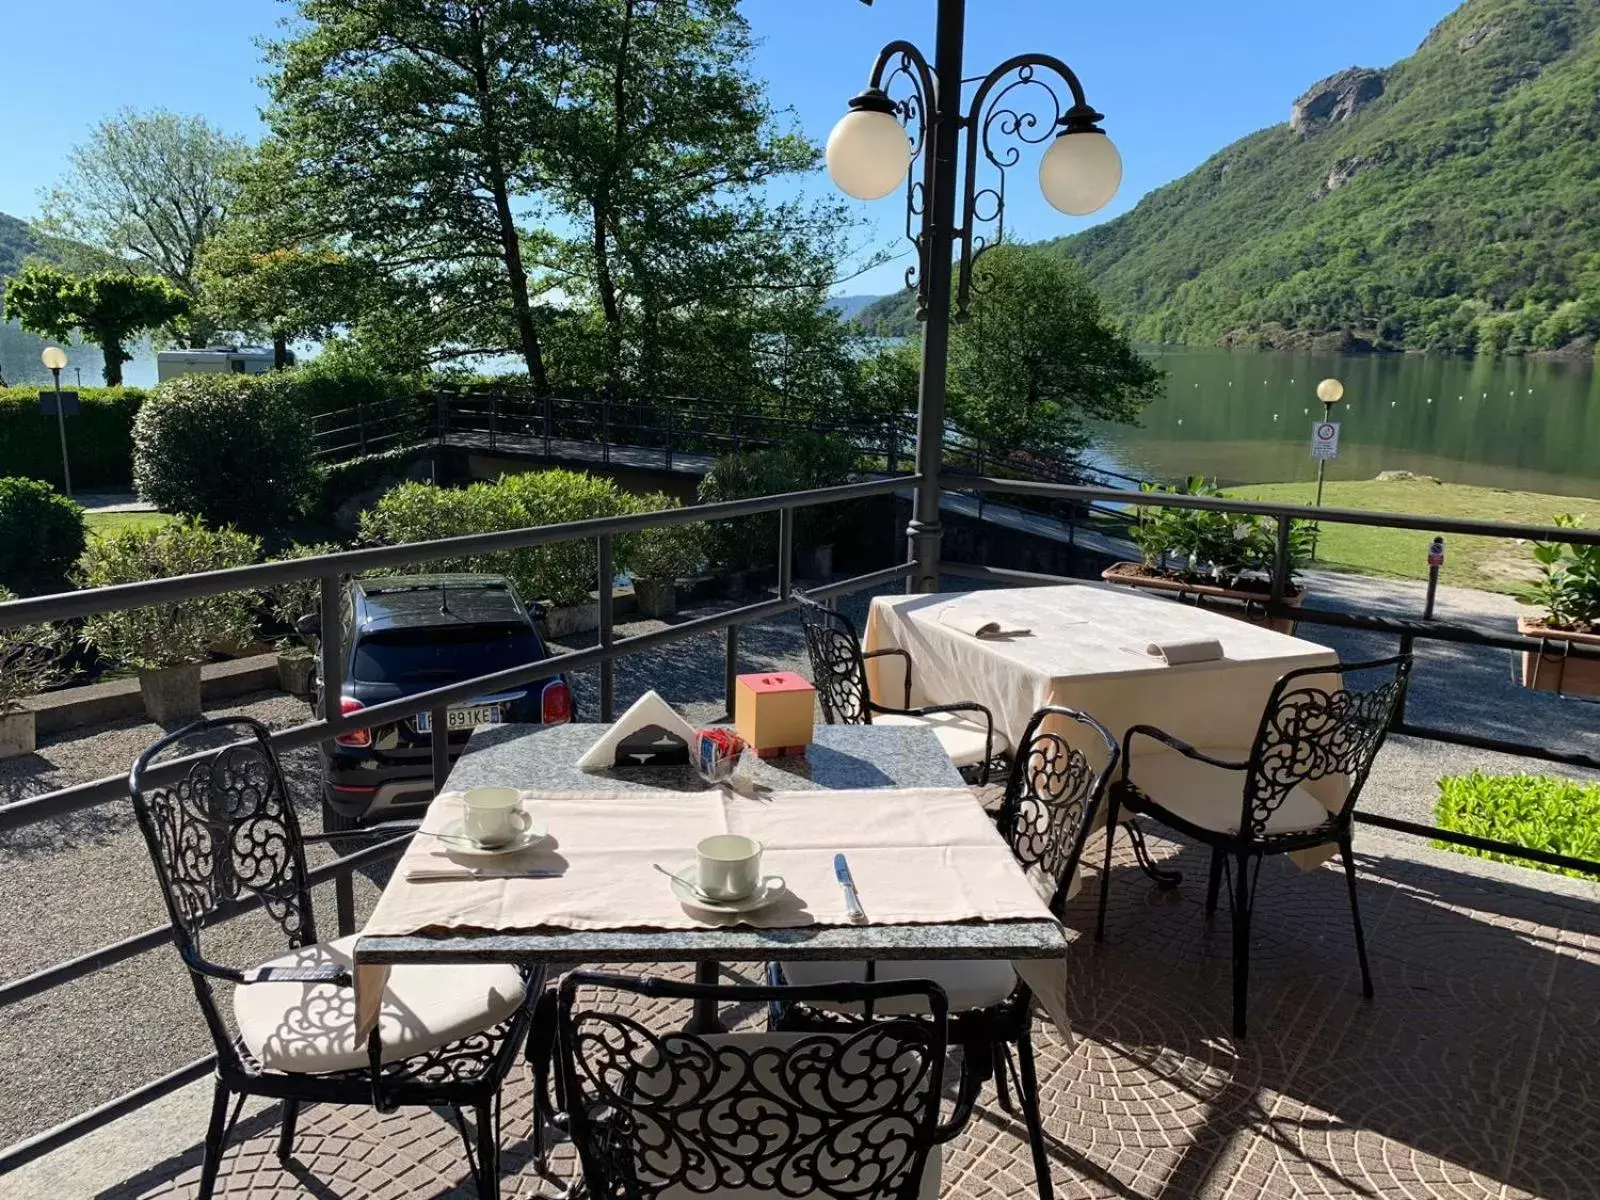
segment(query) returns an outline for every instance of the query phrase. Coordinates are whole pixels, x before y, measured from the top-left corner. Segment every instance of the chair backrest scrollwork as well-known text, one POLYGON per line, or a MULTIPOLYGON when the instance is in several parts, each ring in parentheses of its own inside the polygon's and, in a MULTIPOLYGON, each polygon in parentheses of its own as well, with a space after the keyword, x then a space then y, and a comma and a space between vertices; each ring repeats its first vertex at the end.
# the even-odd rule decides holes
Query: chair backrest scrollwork
POLYGON ((826 722, 850 725, 871 724, 870 698, 860 640, 853 623, 846 616, 796 592, 814 683, 826 722))

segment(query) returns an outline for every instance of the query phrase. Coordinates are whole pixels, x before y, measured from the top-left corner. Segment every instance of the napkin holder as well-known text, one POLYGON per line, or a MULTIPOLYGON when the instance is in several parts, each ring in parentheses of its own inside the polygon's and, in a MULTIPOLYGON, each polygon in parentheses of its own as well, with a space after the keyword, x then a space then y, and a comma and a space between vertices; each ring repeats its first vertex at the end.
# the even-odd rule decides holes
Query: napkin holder
POLYGON ((813 685, 801 675, 786 672, 739 675, 736 680, 734 724, 738 733, 760 758, 801 756, 813 739, 816 692, 813 685))
POLYGON ((655 692, 647 692, 618 719, 576 765, 582 770, 592 772, 621 769, 689 766, 695 735, 693 728, 655 692))

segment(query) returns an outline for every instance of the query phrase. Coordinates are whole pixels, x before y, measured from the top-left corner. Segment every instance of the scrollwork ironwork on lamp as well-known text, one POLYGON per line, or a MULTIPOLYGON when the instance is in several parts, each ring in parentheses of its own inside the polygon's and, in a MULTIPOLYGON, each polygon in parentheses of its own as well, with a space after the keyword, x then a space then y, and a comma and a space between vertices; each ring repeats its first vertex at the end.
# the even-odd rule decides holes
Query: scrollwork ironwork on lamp
POLYGON ((976 80, 962 77, 966 0, 938 0, 936 50, 933 63, 911 41, 893 40, 879 54, 865 90, 855 97, 827 140, 826 159, 830 176, 843 193, 861 200, 879 200, 906 186, 906 234, 917 250, 917 261, 906 273, 906 287, 917 289, 917 317, 925 326, 919 400, 917 471, 921 478, 908 534, 915 571, 907 586, 914 591, 932 591, 938 586, 940 485, 949 325, 970 317, 972 296, 984 290, 983 256, 1004 239, 1007 172, 1021 162, 1026 147, 1050 142, 1039 166, 1039 184, 1047 202, 1063 213, 1082 216, 1098 211, 1114 197, 1122 180, 1121 156, 1101 127, 1104 116, 1089 104, 1076 74, 1058 57, 1040 53, 1017 55, 976 80), (1071 97, 1065 104, 1057 80, 1071 97), (965 88, 976 84, 968 103, 965 88))

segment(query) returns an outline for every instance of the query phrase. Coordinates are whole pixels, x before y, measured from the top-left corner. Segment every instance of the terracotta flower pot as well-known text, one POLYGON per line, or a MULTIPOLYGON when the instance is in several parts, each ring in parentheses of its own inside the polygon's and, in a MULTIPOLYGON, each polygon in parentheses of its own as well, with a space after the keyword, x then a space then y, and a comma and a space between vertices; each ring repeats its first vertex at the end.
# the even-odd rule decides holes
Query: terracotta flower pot
MULTIPOLYGON (((1124 562, 1114 564, 1102 571, 1103 581, 1191 600, 1223 615, 1263 626, 1277 632, 1293 636, 1299 622, 1294 618, 1269 616, 1260 610, 1270 597, 1262 591, 1236 589, 1186 580, 1156 572, 1142 563, 1124 562)), ((1304 588, 1293 588, 1283 597, 1285 605, 1300 608, 1306 595, 1304 588)))
POLYGON ((1545 649, 1539 652, 1526 651, 1522 653, 1522 682, 1525 687, 1571 695, 1594 697, 1600 695, 1600 659, 1570 658, 1566 653, 1568 646, 1600 652, 1600 634, 1555 629, 1528 618, 1518 618, 1518 632, 1523 636, 1541 639, 1545 644, 1545 649))

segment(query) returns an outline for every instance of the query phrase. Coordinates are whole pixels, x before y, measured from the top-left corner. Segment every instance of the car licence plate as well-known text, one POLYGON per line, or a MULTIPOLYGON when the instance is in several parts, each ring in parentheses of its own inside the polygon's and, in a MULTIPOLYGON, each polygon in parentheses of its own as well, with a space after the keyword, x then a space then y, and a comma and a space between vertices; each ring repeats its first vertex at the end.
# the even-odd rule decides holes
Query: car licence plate
MULTIPOLYGON (((447 710, 447 731, 471 730, 481 725, 497 725, 502 723, 502 707, 497 704, 453 707, 447 710)), ((431 733, 431 712, 423 712, 416 715, 416 727, 419 733, 431 733)))

